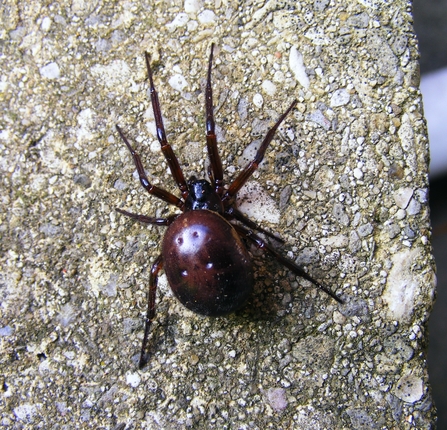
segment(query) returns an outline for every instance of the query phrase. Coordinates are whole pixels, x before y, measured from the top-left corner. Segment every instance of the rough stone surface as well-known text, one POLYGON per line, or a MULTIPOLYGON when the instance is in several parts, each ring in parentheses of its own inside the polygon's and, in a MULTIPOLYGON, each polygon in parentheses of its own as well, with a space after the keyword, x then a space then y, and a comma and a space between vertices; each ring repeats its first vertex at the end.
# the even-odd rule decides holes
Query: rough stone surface
POLYGON ((1 373, 0 424, 7 429, 48 428, 252 429, 433 428, 435 420, 425 359, 426 330, 435 288, 427 196, 428 145, 419 89, 418 54, 409 2, 303 0, 268 1, 196 0, 162 2, 92 1, 28 2, 11 0, 4 5, 1 16, 0 229, 0 363, 1 373), (167 132, 187 176, 206 173, 204 94, 206 66, 211 41, 216 42, 213 82, 218 140, 228 182, 235 178, 245 146, 259 140, 295 97, 298 106, 281 126, 260 169, 253 178, 280 216, 278 225, 259 220, 265 228, 278 232, 286 242, 283 252, 344 298, 342 306, 253 249, 256 271, 255 293, 249 307, 227 318, 203 318, 184 309, 171 294, 164 275, 160 279, 157 316, 150 337, 152 352, 148 366, 141 371, 136 366, 142 335, 150 267, 159 253, 163 227, 139 225, 115 212, 115 207, 161 218, 176 211, 141 190, 130 155, 114 129, 118 123, 141 154, 150 181, 177 193, 156 139, 143 53, 150 51, 167 132))

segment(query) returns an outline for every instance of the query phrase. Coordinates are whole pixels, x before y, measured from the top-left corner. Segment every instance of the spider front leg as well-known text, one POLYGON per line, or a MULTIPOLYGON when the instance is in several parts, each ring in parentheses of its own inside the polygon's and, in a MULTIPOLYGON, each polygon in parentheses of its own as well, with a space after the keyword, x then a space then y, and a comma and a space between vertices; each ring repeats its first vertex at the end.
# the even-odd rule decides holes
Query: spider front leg
POLYGON ((207 82, 205 94, 206 114, 206 134, 208 155, 210 160, 211 173, 210 178, 213 183, 215 192, 220 196, 223 194, 223 171, 221 159, 218 152, 213 109, 213 101, 211 79, 211 73, 214 47, 214 43, 212 43, 208 66, 207 82))
POLYGON ((224 202, 232 201, 231 200, 237 193, 247 181, 258 167, 263 159, 268 146, 271 142, 277 129, 286 117, 295 106, 297 104, 297 100, 294 100, 287 110, 280 117, 274 125, 268 132, 257 152, 253 160, 248 164, 231 184, 221 200, 224 202))
POLYGON ((146 51, 145 53, 146 64, 150 83, 150 94, 156 125, 157 133, 157 137, 161 146, 161 149, 169 166, 171 173, 181 192, 183 199, 186 200, 188 193, 187 184, 177 158, 171 146, 167 140, 162 117, 160 104, 153 80, 152 72, 150 64, 150 56, 146 51))
POLYGON ((233 226, 241 237, 245 238, 255 244, 260 249, 272 255, 275 259, 297 275, 309 281, 334 299, 340 304, 344 304, 344 301, 340 298, 328 288, 317 281, 309 275, 299 266, 296 263, 280 254, 270 245, 250 230, 240 225, 233 225, 233 226))

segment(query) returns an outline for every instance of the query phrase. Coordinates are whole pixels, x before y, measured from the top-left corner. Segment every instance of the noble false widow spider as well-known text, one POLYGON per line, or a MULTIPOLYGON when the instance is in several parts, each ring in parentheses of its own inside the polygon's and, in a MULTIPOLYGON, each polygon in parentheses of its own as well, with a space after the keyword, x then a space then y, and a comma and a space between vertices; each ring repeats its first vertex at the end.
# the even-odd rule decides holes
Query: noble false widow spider
POLYGON ((248 180, 263 160, 266 150, 279 126, 298 102, 293 101, 268 132, 254 157, 226 189, 224 185, 222 163, 218 152, 214 121, 211 76, 214 44, 211 44, 205 93, 206 115, 206 142, 210 165, 208 171, 209 181, 192 176, 187 182, 176 157, 166 138, 158 96, 154 86, 149 53, 145 53, 146 64, 150 83, 150 93, 155 119, 158 140, 173 177, 181 193, 181 198, 150 183, 143 167, 139 154, 134 150, 118 125, 116 129, 132 155, 142 186, 149 193, 180 209, 182 213, 163 218, 157 218, 132 213, 116 208, 118 212, 143 223, 168 227, 162 242, 162 251, 153 264, 150 274, 147 311, 144 336, 140 353, 139 368, 143 368, 147 362, 146 351, 150 327, 155 315, 155 304, 158 276, 163 267, 173 293, 184 306, 197 313, 210 316, 218 316, 228 314, 242 307, 251 295, 254 283, 252 262, 244 242, 251 243, 269 254, 295 274, 309 281, 340 303, 344 302, 329 289, 314 279, 293 261, 281 255, 268 243, 253 231, 257 231, 281 241, 277 237, 263 229, 240 212, 235 205, 236 194, 248 180))

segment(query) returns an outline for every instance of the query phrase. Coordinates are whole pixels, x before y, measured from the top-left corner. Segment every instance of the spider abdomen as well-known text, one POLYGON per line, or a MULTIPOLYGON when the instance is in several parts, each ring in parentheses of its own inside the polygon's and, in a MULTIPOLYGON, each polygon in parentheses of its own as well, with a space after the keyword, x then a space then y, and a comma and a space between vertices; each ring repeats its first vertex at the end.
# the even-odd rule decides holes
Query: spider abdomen
POLYGON ((170 286, 174 294, 184 306, 197 313, 210 316, 216 316, 228 314, 242 307, 246 302, 253 290, 253 271, 251 259, 242 240, 230 223, 217 213, 207 210, 195 210, 183 213, 170 225, 163 239, 162 252, 165 272, 170 286))

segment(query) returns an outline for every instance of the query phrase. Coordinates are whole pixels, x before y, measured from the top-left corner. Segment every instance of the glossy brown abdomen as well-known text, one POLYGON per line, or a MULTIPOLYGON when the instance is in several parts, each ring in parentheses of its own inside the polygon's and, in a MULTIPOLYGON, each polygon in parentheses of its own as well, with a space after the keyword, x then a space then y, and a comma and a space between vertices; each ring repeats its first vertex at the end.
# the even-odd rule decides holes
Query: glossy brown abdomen
POLYGON ((245 304, 253 289, 253 270, 250 257, 241 239, 230 223, 223 218, 218 213, 206 210, 196 210, 183 213, 170 225, 163 239, 162 252, 164 263, 164 269, 171 288, 174 294, 184 306, 193 311, 204 315, 217 316, 230 313, 240 308, 245 304))

